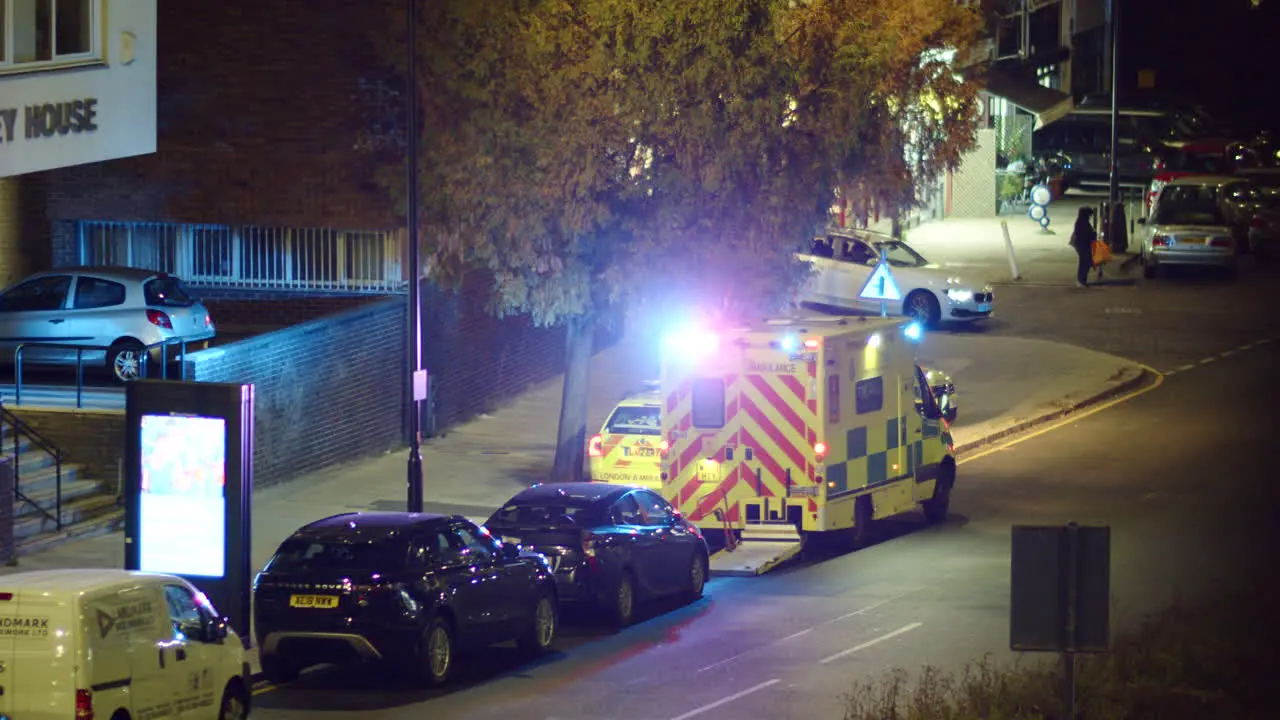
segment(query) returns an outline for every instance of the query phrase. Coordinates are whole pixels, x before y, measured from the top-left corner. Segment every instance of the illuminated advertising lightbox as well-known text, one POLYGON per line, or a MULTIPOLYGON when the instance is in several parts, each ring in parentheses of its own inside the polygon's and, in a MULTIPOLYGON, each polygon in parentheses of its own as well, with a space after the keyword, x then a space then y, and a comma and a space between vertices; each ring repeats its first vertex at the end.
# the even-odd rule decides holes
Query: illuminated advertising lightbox
POLYGON ((222 578, 226 571, 226 419, 213 417, 143 414, 140 419, 141 480, 139 498, 139 570, 190 577, 222 578))

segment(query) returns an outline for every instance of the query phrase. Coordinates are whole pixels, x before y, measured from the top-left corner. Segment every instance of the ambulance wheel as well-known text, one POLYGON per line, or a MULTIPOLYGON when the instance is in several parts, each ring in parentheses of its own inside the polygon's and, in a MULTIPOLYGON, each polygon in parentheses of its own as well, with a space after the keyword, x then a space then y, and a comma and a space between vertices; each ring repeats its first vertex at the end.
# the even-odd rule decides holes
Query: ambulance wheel
POLYGON ((297 679, 300 673, 300 668, 293 662, 276 654, 265 654, 260 657, 260 661, 263 673, 268 682, 274 685, 278 685, 292 682, 297 679))
POLYGON ((854 511, 854 526, 852 530, 852 538, 855 550, 868 546, 871 542, 873 533, 873 507, 870 495, 860 496, 855 502, 854 511))
POLYGON ((927 522, 931 524, 939 524, 946 521, 949 511, 949 503, 955 475, 954 466, 948 463, 943 465, 936 483, 933 497, 923 502, 922 506, 927 522))

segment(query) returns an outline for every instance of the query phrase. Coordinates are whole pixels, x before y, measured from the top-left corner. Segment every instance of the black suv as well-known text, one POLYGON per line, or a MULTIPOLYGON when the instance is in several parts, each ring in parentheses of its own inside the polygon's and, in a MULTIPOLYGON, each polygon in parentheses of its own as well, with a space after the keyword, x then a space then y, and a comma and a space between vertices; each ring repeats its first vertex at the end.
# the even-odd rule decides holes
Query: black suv
POLYGON ((500 543, 485 529, 459 516, 381 512, 340 514, 308 524, 284 541, 254 583, 255 631, 263 672, 271 682, 289 682, 308 665, 381 661, 435 686, 448 681, 457 651, 515 639, 529 653, 545 652, 553 643, 558 623, 558 595, 546 558, 500 543))

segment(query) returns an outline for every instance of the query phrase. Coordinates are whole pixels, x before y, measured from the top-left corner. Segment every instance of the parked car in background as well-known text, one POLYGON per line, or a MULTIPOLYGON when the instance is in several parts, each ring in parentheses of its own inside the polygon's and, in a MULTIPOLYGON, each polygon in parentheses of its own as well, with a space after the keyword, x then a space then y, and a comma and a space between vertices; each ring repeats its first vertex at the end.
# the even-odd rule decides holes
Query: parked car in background
MULTIPOLYGON (((117 267, 67 267, 35 274, 0 292, 0 362, 13 363, 18 346, 24 346, 21 357, 24 364, 74 366, 77 361, 77 347, 86 348, 79 357, 86 367, 105 366, 120 382, 139 378, 145 353, 158 358, 157 343, 188 343, 188 350, 199 349, 217 334, 209 310, 190 293, 178 277, 149 270, 117 267)), ((177 357, 175 347, 168 357, 177 357)))
POLYGON ((641 486, 661 490, 660 466, 662 446, 661 429, 661 396, 656 383, 648 383, 646 391, 626 396, 612 411, 599 432, 588 441, 589 477, 596 481, 641 486))
POLYGON ((531 655, 551 649, 558 626, 558 598, 546 559, 499 542, 485 529, 459 516, 387 512, 369 513, 353 512, 333 516, 303 526, 283 542, 254 583, 254 622, 262 669, 271 682, 291 682, 306 666, 379 660, 430 685, 442 685, 452 676, 460 651, 512 640, 531 655))
POLYGON ((1237 267, 1237 254, 1246 242, 1249 224, 1259 205, 1257 188, 1252 183, 1230 176, 1193 176, 1173 180, 1160 190, 1149 218, 1137 220, 1144 226, 1141 244, 1141 259, 1146 277, 1154 277, 1160 268, 1167 265, 1215 266, 1234 274, 1237 267))
POLYGON ((904 242, 883 234, 862 230, 840 230, 815 239, 811 252, 797 254, 798 259, 809 263, 816 272, 799 294, 797 300, 855 310, 878 311, 881 303, 860 298, 859 294, 879 263, 883 250, 902 299, 889 304, 888 312, 914 318, 929 327, 944 321, 969 322, 990 317, 993 311, 993 291, 989 285, 970 282, 950 274, 940 267, 932 264, 904 242))
POLYGON ((709 567, 709 549, 700 531, 654 491, 650 489, 603 483, 559 483, 536 485, 512 497, 485 523, 503 542, 519 544, 523 550, 537 551, 548 558, 563 602, 601 606, 618 627, 630 625, 638 601, 665 596, 681 596, 691 602, 702 597, 709 567))
POLYGON ((1157 194, 1162 187, 1173 179, 1198 175, 1232 175, 1247 170, 1260 167, 1262 163, 1257 152, 1245 143, 1227 139, 1201 139, 1197 140, 1168 142, 1165 149, 1159 153, 1154 165, 1154 174, 1147 192, 1145 210, 1149 212, 1157 194))

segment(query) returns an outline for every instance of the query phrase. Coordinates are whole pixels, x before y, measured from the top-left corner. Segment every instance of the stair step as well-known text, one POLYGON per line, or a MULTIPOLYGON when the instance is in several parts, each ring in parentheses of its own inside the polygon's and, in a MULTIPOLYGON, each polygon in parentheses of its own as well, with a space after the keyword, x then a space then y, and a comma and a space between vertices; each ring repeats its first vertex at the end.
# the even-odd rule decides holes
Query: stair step
MULTIPOLYGON (((115 497, 107 494, 98 494, 80 498, 69 503, 64 502, 62 511, 63 527, 65 533, 68 527, 91 519, 97 516, 120 509, 115 497)), ((16 518, 14 524, 14 539, 20 543, 28 538, 45 533, 59 533, 54 521, 42 514, 36 513, 16 518)))
MULTIPOLYGON (((34 471, 21 471, 18 480, 18 490, 28 495, 36 494, 56 487, 58 477, 57 468, 51 465, 34 471)), ((64 464, 61 469, 62 482, 64 487, 73 482, 80 480, 80 466, 72 464, 64 464)))
POLYGON ((18 555, 26 555, 45 550, 71 539, 84 539, 113 533, 123 529, 125 510, 116 506, 114 509, 102 511, 79 522, 64 526, 61 532, 56 531, 32 536, 18 541, 16 549, 18 555))
MULTIPOLYGON (((42 508, 53 514, 58 499, 56 486, 51 485, 42 488, 35 492, 24 492, 30 503, 15 499, 14 508, 14 515, 15 519, 32 514, 38 514, 42 508), (32 507, 32 502, 38 507, 32 507)), ((62 487, 62 503, 64 508, 70 503, 84 497, 92 495, 102 495, 107 492, 99 482, 88 480, 76 480, 68 483, 65 478, 62 487)))

